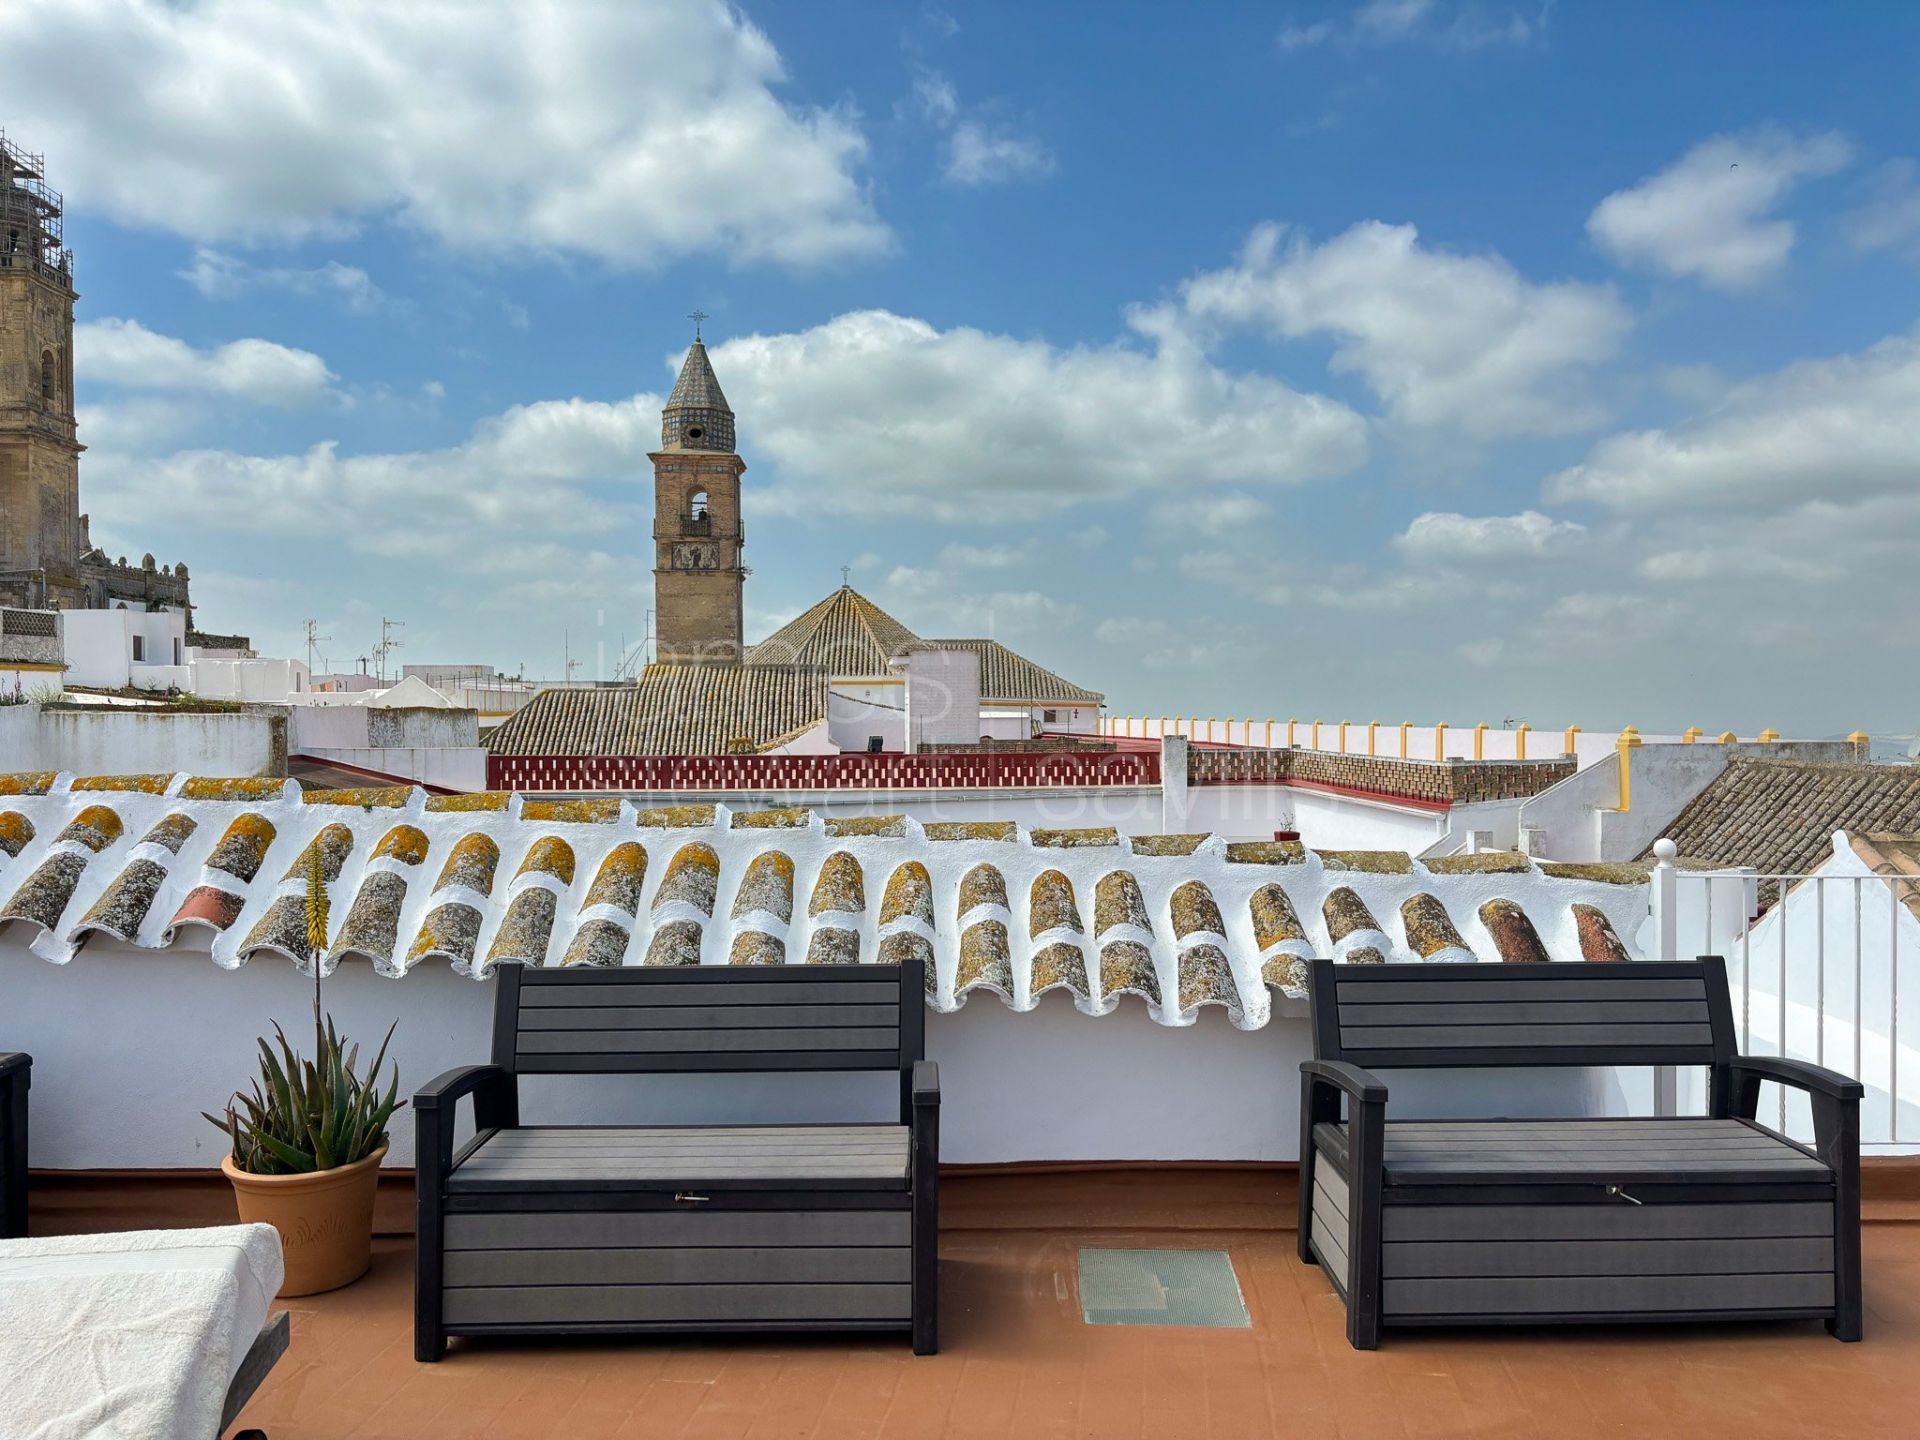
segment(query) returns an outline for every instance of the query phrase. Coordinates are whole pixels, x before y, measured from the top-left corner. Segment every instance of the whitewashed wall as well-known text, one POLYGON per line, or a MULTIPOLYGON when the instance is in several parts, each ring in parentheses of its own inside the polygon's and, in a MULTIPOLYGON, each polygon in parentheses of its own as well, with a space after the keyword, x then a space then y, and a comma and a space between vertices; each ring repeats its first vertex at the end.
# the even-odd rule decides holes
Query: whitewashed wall
MULTIPOLYGON (((1266 1029, 1243 1033, 1212 1009, 1187 1028, 1159 1027, 1132 1001, 1110 1016, 1089 1018, 1057 994, 1026 1016, 982 996, 954 1015, 927 1014, 928 1054, 942 1066, 942 1158, 951 1163, 1047 1160, 1292 1160, 1298 1155, 1298 1063, 1311 1053, 1304 1018, 1276 1018, 1266 1029)), ((5 1044, 34 1054, 31 1161, 44 1168, 173 1168, 217 1165, 224 1138, 201 1118, 254 1072, 254 1037, 278 1020, 310 1049, 311 983, 287 965, 257 962, 230 973, 192 952, 136 952, 102 941, 65 966, 51 965, 0 939, 5 1044)), ((899 1092, 889 1075, 763 1077, 545 1077, 525 1083, 523 1118, 530 1123, 745 1122, 888 1117, 899 1092)), ((405 1092, 451 1066, 487 1060, 493 987, 435 967, 392 981, 355 966, 326 981, 326 1007, 350 1037, 373 1042, 395 1022, 394 1050, 405 1092)), ((1515 1085, 1513 1075, 1389 1076, 1396 1114, 1562 1114, 1620 1110, 1623 1094, 1612 1075, 1569 1072, 1515 1085)), ((412 1120, 402 1112, 390 1162, 412 1164, 412 1120)))
POLYGON ((269 774, 285 760, 275 732, 284 723, 278 716, 261 713, 176 713, 104 707, 64 709, 29 705, 0 707, 0 772, 35 770, 69 771, 80 776, 184 772, 213 778, 269 774))

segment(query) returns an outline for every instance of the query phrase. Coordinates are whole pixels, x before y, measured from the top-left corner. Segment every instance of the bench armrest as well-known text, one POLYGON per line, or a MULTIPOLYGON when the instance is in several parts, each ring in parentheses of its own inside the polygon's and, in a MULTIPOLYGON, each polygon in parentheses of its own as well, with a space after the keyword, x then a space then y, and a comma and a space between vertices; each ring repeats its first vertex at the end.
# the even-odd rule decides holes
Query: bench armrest
POLYGON ((1731 1060, 1730 1067, 1738 1078, 1744 1075, 1785 1084, 1809 1093, 1841 1101, 1858 1101, 1864 1097, 1864 1087, 1861 1082, 1829 1069, 1807 1062, 1782 1057, 1764 1056, 1737 1056, 1731 1060))
POLYGON ((0 1053, 0 1081, 10 1080, 16 1076, 24 1078, 28 1076, 32 1066, 32 1057, 25 1053, 24 1052, 0 1053))
POLYGON ((936 1062, 922 1059, 914 1062, 911 1071, 911 1102, 916 1109, 923 1107, 937 1107, 942 1103, 938 1067, 936 1062))
POLYGON ((472 1095, 476 1130, 515 1126, 518 1122, 517 1079, 502 1068, 491 1064, 460 1067, 443 1073, 417 1091, 413 1098, 416 1129, 416 1165, 421 1196, 434 1195, 451 1167, 454 1129, 452 1112, 461 1098, 472 1095))
POLYGON ((1311 1081, 1325 1081, 1341 1089, 1353 1099, 1360 1102, 1384 1104, 1389 1097, 1386 1084, 1368 1071, 1346 1062, 1323 1060, 1309 1060, 1301 1063, 1300 1070, 1304 1079, 1311 1081))

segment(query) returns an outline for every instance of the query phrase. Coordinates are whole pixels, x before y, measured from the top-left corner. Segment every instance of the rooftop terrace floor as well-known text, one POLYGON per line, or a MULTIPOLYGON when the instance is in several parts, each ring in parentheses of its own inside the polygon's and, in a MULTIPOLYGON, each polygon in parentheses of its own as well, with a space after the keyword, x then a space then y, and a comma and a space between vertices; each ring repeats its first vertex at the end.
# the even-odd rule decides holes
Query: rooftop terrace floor
POLYGON ((1225 1437, 1912 1436, 1920 1393, 1920 1234, 1907 1206, 1884 1206, 1864 1234, 1867 1340, 1843 1346, 1815 1323, 1468 1331, 1386 1331, 1380 1351, 1361 1355, 1346 1345, 1342 1307, 1323 1276, 1294 1258, 1291 1177, 1270 1171, 1138 1169, 954 1176, 943 1179, 941 1354, 915 1359, 903 1337, 511 1344, 458 1341, 440 1365, 417 1365, 411 1346, 411 1241, 382 1237, 368 1277, 339 1292, 292 1301, 292 1348, 241 1418, 279 1440, 349 1437, 568 1437, 572 1440, 804 1437, 1095 1437, 1220 1440, 1225 1437), (1076 1291, 1079 1247, 1223 1249, 1231 1256, 1253 1325, 1248 1329, 1085 1325, 1076 1291))

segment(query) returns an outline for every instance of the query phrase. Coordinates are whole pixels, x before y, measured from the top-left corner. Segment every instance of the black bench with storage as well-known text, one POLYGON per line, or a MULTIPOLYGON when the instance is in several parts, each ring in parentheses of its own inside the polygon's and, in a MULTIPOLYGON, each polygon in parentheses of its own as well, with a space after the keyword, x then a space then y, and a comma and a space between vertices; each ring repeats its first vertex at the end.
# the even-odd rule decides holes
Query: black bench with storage
POLYGON ((1843 1341, 1861 1338, 1859 1139, 1860 1083, 1806 1062, 1738 1055, 1724 961, 1709 956, 1695 962, 1340 965, 1314 960, 1310 989, 1316 1059, 1302 1064, 1300 1259, 1321 1265, 1347 1304, 1349 1342, 1374 1349, 1382 1326, 1819 1318, 1843 1341), (1388 1119, 1388 1089, 1372 1069, 1667 1065, 1710 1067, 1706 1117, 1443 1120, 1388 1119), (1770 1079, 1809 1094, 1817 1139, 1806 1148, 1756 1121, 1759 1085, 1770 1079))
POLYGON ((549 970, 508 965, 497 972, 492 1064, 449 1071, 416 1095, 417 1193, 416 1358, 440 1360, 449 1336, 824 1330, 907 1330, 917 1354, 936 1351, 939 1085, 936 1067, 924 1059, 924 988, 919 962, 896 966, 712 967, 549 970), (526 1126, 519 1123, 519 1075, 785 1072, 897 1070, 899 1123, 802 1125, 526 1126), (455 1153, 453 1106, 472 1095, 476 1133, 455 1153))
POLYGON ((28 1054, 0 1052, 0 1239, 25 1237, 28 1229, 28 1101, 32 1061, 28 1054))

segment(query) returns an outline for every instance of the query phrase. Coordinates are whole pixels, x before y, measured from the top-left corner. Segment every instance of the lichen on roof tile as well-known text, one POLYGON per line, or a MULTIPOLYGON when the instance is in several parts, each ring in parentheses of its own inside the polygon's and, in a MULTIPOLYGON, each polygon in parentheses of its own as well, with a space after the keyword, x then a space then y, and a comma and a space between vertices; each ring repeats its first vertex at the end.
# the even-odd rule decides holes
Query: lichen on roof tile
POLYGON ((134 774, 79 777, 72 782, 70 789, 74 792, 134 792, 152 795, 163 795, 174 778, 171 773, 161 774, 134 774))
POLYGON ((928 840, 937 842, 976 841, 1011 842, 1018 839, 1018 824, 1013 821, 961 821, 957 822, 928 822, 923 827, 923 833, 928 840))
POLYGON ((718 808, 712 804, 681 804, 655 807, 637 811, 636 823, 643 828, 694 829, 711 827, 714 823, 718 808))
POLYGON ((107 806, 91 805, 84 809, 60 832, 59 841, 77 843, 96 853, 103 851, 121 838, 124 831, 123 823, 117 812, 107 806))
POLYGON ((1104 875, 1096 882, 1094 910, 1096 936, 1116 926, 1129 925, 1150 931, 1151 923, 1138 882, 1128 870, 1113 870, 1104 875))
POLYGON ((898 919, 911 917, 931 927, 935 924, 932 897, 932 882, 925 865, 917 861, 909 861, 896 866, 889 878, 883 895, 879 923, 884 926, 898 919))
POLYGON ((1327 870, 1383 874, 1407 875, 1412 873, 1413 865, 1410 855, 1399 851, 1329 849, 1314 851, 1327 870))
POLYGON ((409 964, 431 956, 443 956, 460 966, 471 966, 483 917, 477 909, 464 903, 450 902, 436 905, 422 921, 409 951, 409 964))
POLYGON ((1647 884, 1650 872, 1647 866, 1633 862, 1598 863, 1558 862, 1542 861, 1539 867, 1542 873, 1553 878, 1584 880, 1607 884, 1629 886, 1647 884))
MULTIPOLYGON (((95 933, 103 933, 126 942, 134 939, 167 877, 169 871, 154 860, 143 856, 131 860, 89 909, 68 940, 77 944, 95 933)), ((182 812, 172 812, 151 826, 141 843, 176 855, 197 827, 194 819, 182 812)))
POLYGON ((1033 848, 1071 849, 1116 847, 1119 841, 1118 832, 1114 826, 1079 828, 1042 828, 1029 831, 1029 838, 1033 848))
POLYGON ((1162 834, 1136 835, 1129 837, 1132 854, 1148 856, 1184 856, 1192 854, 1210 837, 1205 833, 1191 834, 1162 834))
POLYGON ((51 935, 70 900, 86 867, 86 859, 69 851, 61 851, 47 856, 14 893, 0 911, 0 921, 13 920, 29 922, 51 935))
POLYGON ((621 815, 622 800, 619 796, 556 800, 523 799, 521 818, 531 822, 604 825, 616 823, 621 815))
POLYGON ((1287 892, 1278 883, 1268 883, 1257 888, 1249 898, 1249 909, 1257 945, 1263 953, 1276 944, 1289 941, 1305 942, 1306 932, 1287 892))
POLYGON ((373 859, 390 858, 410 867, 418 866, 424 862, 429 849, 429 839, 419 828, 402 823, 390 829, 377 844, 373 852, 373 859))
POLYGON ((1008 906, 1008 896, 1004 878, 1000 870, 989 864, 981 863, 970 868, 962 877, 959 887, 957 905, 959 914, 963 916, 978 906, 985 905, 1008 906))
POLYGON ((928 994, 934 994, 937 984, 935 955, 932 946, 925 936, 912 931, 897 931, 881 937, 876 950, 876 962, 882 964, 897 965, 916 960, 923 966, 923 987, 928 994))
POLYGON ((462 837, 448 854, 434 888, 436 892, 456 887, 471 889, 484 896, 491 894, 500 856, 499 846, 489 836, 476 832, 462 837))
POLYGON ((534 886, 523 890, 514 897, 489 949, 487 960, 488 969, 502 963, 521 963, 538 966, 543 964, 551 939, 558 902, 553 892, 543 887, 534 886))
POLYGON ((392 961, 397 941, 399 920, 409 884, 404 877, 389 871, 373 871, 366 875, 334 942, 333 949, 338 956, 363 955, 384 967, 392 961))
POLYGON ((856 931, 838 926, 824 926, 813 929, 805 961, 809 965, 832 964, 855 964, 859 962, 860 935, 856 931))
POLYGON ((761 851, 749 863, 735 894, 731 909, 731 917, 737 921, 757 912, 769 913, 782 921, 791 921, 793 910, 794 863, 786 853, 778 850, 761 851))
POLYGON ((1571 906, 1583 960, 1591 962, 1625 962, 1632 958, 1605 913, 1591 904, 1576 903, 1571 906))
POLYGON ((1440 875, 1529 873, 1532 863, 1530 857, 1518 851, 1487 851, 1468 854, 1432 858, 1422 862, 1430 874, 1440 875))
POLYGON ((30 843, 36 831, 28 817, 17 811, 0 812, 0 852, 11 858, 17 858, 26 845, 30 843))
POLYGON ((1100 950, 1101 995, 1109 998, 1128 993, 1135 994, 1156 1006, 1160 1003, 1161 993, 1159 981, 1150 950, 1145 946, 1129 939, 1106 943, 1100 950))
POLYGON ((825 834, 830 838, 873 837, 904 838, 908 835, 908 818, 903 815, 873 816, 826 817, 824 821, 825 834))
POLYGON ((610 906, 631 915, 637 914, 647 866, 647 856, 643 846, 629 840, 614 847, 601 862, 583 903, 583 908, 610 906))
POLYGON ((256 812, 245 812, 230 823, 206 861, 207 867, 231 876, 244 883, 250 883, 255 877, 278 832, 272 822, 256 812))
POLYGON ((0 796, 38 796, 48 794, 58 777, 55 771, 0 773, 0 796))
POLYGON ((1217 945, 1210 942, 1186 947, 1177 960, 1178 987, 1178 1007, 1183 1013, 1205 1004, 1221 1005, 1236 1013, 1242 1010, 1238 989, 1226 953, 1217 945))
POLYGON ((323 879, 330 884, 339 877, 346 858, 353 846, 353 834, 344 824, 332 823, 322 828, 303 849, 284 874, 283 880, 305 880, 308 875, 312 854, 319 853, 323 879))
POLYGON ((1182 939, 1196 933, 1223 934, 1225 927, 1217 904, 1209 888, 1198 879, 1181 883, 1170 896, 1170 912, 1175 935, 1182 939))
POLYGON ((478 792, 430 796, 425 803, 425 810, 430 813, 501 813, 507 810, 512 797, 509 791, 482 791, 478 792))
POLYGON ((389 808, 405 808, 413 793, 413 786, 387 786, 304 791, 302 798, 307 805, 350 806, 366 809, 389 808))
POLYGON ((1522 907, 1511 899, 1495 898, 1484 903, 1479 909, 1479 918, 1492 937, 1502 961, 1508 963, 1547 963, 1550 958, 1530 919, 1522 907))
POLYGON ((737 966, 768 966, 785 964, 786 948, 784 940, 757 930, 742 930, 735 934, 727 963, 737 966))
POLYGON ((622 965, 632 935, 628 928, 608 919, 594 918, 581 923, 575 931, 560 962, 562 968, 616 968, 622 965))
POLYGON ((1059 869, 1049 869, 1036 876, 1029 889, 1029 922, 1030 938, 1036 938, 1047 931, 1060 928, 1083 931, 1084 925, 1069 878, 1059 869))
POLYGON ((1362 931, 1377 931, 1381 928, 1365 903, 1353 889, 1343 886, 1333 890, 1323 899, 1322 910, 1331 940, 1336 944, 1350 935, 1362 931))
POLYGON ((1401 904, 1401 915, 1410 948, 1425 960, 1448 950, 1463 950, 1467 948, 1443 903, 1431 892, 1423 892, 1410 897, 1401 904))
POLYGON ((1029 964, 1031 992, 1036 998, 1058 988, 1065 988, 1082 1000, 1090 999, 1085 947, 1067 942, 1054 942, 1042 947, 1031 955, 1029 964))
POLYGON ((1226 860, 1233 864, 1295 865, 1304 863, 1307 848, 1301 841, 1243 841, 1227 843, 1226 860))
POLYGON ((572 846, 559 836, 547 835, 536 840, 527 852, 516 873, 516 878, 537 874, 549 876, 564 886, 571 886, 576 872, 576 857, 572 846))
POLYGON ((991 988, 1010 1000, 1014 991, 1010 946, 1006 925, 995 919, 979 921, 967 927, 960 937, 955 987, 956 999, 979 987, 991 988))
POLYGON ((280 799, 289 781, 279 777, 196 777, 185 779, 178 792, 179 799, 254 803, 280 799))
POLYGON ((701 842, 688 842, 680 847, 669 862, 653 904, 655 910, 673 902, 686 903, 710 917, 714 911, 718 885, 719 861, 713 847, 701 842))
POLYGON ((813 812, 805 807, 782 807, 749 811, 736 811, 731 815, 730 829, 802 829, 810 827, 813 812))
POLYGON ((831 912, 859 913, 865 910, 864 876, 859 863, 849 852, 842 850, 831 853, 824 862, 816 878, 809 904, 809 915, 816 916, 831 912))

